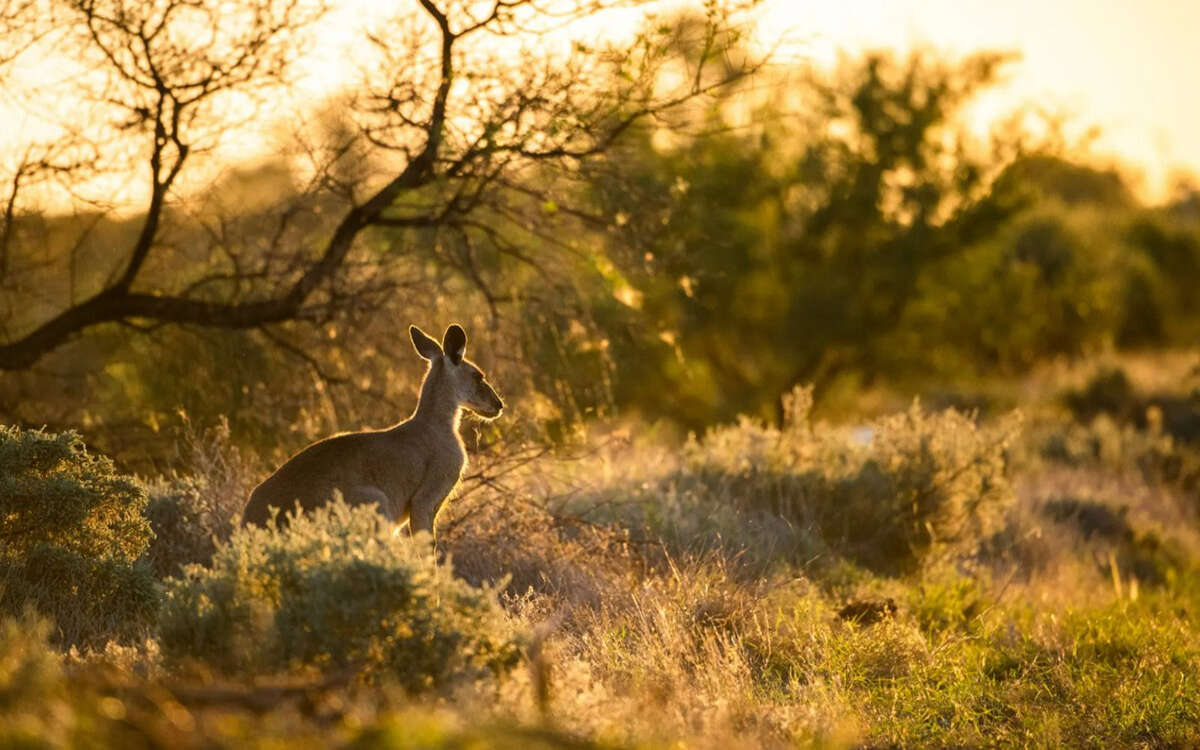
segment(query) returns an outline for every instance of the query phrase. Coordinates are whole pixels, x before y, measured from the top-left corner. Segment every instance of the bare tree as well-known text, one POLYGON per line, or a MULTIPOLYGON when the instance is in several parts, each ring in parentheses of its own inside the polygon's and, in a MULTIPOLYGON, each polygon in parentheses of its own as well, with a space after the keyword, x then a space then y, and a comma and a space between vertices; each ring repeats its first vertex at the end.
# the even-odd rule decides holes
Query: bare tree
POLYGON ((677 55, 679 27, 653 26, 620 47, 567 42, 573 25, 614 6, 648 5, 644 0, 414 0, 411 9, 363 38, 364 85, 351 98, 352 123, 330 142, 310 145, 307 185, 257 227, 257 242, 224 242, 225 223, 206 222, 209 256, 196 269, 179 265, 168 224, 186 210, 184 177, 203 152, 216 146, 237 102, 265 101, 287 83, 306 31, 319 22, 324 8, 297 0, 8 0, 12 25, 34 13, 53 19, 53 28, 31 30, 27 47, 52 41, 84 67, 81 100, 106 117, 101 128, 65 129, 62 140, 31 151, 9 173, 0 233, 0 293, 8 297, 9 323, 0 326, 0 370, 24 370, 89 327, 115 322, 141 326, 174 324, 246 330, 324 314, 373 299, 386 285, 363 268, 378 258, 360 247, 369 230, 436 230, 451 238, 447 258, 486 293, 479 256, 497 252, 534 264, 504 230, 512 223, 527 225, 513 202, 538 198, 537 178, 607 151, 624 131, 750 73, 755 63, 730 57, 729 7, 713 1, 699 30, 699 52, 684 60, 677 55), (47 296, 19 274, 15 265, 34 263, 38 252, 18 252, 22 202, 32 181, 57 178, 67 189, 115 153, 138 160, 147 198, 136 232, 110 255, 112 265, 85 288, 55 289, 47 313, 32 321, 18 295, 47 296), (302 218, 333 208, 337 217, 321 232, 302 218))

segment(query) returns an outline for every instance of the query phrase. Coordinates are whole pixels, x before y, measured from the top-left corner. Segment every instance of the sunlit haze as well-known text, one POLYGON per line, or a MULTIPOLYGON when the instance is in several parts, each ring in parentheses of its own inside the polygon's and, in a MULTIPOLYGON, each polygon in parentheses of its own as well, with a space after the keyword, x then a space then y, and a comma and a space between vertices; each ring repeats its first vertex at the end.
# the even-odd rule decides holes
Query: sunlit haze
MULTIPOLYGON (((988 49, 1017 52, 1022 59, 1010 67, 1006 82, 978 105, 973 126, 982 130, 991 121, 1019 106, 1031 105, 1067 118, 1070 132, 1079 135, 1097 127, 1098 137, 1091 144, 1093 155, 1126 163, 1139 190, 1150 199, 1162 199, 1181 173, 1200 171, 1200 71, 1192 52, 1200 26, 1200 3, 1192 0, 1147 0, 1141 3, 1079 0, 1017 0, 1007 3, 960 0, 850 0, 834 3, 806 0, 765 0, 758 12, 760 41, 777 44, 786 59, 823 68, 868 49, 893 48, 902 52, 924 46, 957 55, 988 49)), ((308 56, 300 67, 301 84, 290 93, 298 105, 354 83, 357 74, 349 50, 359 42, 359 29, 383 18, 386 10, 371 0, 337 0, 318 34, 317 53, 308 56)), ((29 112, 4 99, 0 101, 0 117, 10 125, 0 133, 0 145, 10 147, 27 142, 31 130, 46 127, 41 112, 29 112)), ((236 159, 261 154, 267 143, 265 132, 238 138, 228 154, 236 159)), ((604 17, 604 31, 618 34, 627 21, 632 28, 634 15, 604 17)), ((37 74, 27 60, 24 81, 36 80, 37 74)), ((684 7, 701 3, 677 2, 663 7, 684 7)))
POLYGON ((1031 104, 1067 115, 1078 129, 1101 128, 1095 152, 1119 157, 1144 174, 1143 190, 1151 197, 1161 197, 1177 169, 1200 170, 1200 66, 1194 52, 1200 30, 1200 2, 1189 0, 1014 0, 1004 3, 975 0, 845 0, 836 4, 811 0, 768 0, 763 9, 764 33, 787 33, 793 53, 821 65, 830 65, 841 52, 853 54, 864 49, 886 47, 904 50, 926 45, 958 55, 985 48, 1018 52, 1023 59, 1011 68, 1009 81, 987 105, 995 113, 1020 104, 1031 104))

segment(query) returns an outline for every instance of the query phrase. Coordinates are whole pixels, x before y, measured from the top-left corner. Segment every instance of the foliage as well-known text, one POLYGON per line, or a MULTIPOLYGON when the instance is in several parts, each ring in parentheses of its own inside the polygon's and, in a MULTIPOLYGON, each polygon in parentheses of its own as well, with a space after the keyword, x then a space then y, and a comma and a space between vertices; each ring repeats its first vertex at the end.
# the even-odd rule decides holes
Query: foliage
POLYGON ((27 616, 20 619, 6 617, 0 620, 0 745, 7 747, 51 747, 62 744, 67 730, 63 720, 66 710, 66 686, 63 680, 60 658, 47 644, 51 627, 47 621, 27 616))
POLYGON ((97 645, 112 637, 131 638, 143 632, 155 616, 159 596, 149 569, 135 561, 146 549, 153 535, 142 513, 147 493, 133 478, 116 473, 109 458, 89 453, 75 432, 55 434, 0 426, 0 587, 0 611, 15 615, 30 607, 55 621, 57 641, 66 644, 97 645))
POLYGON ((1086 540, 1094 539, 1102 544, 1108 556, 1099 566, 1118 577, 1126 575, 1144 585, 1163 585, 1187 571, 1190 561, 1178 545, 1154 531, 1137 529, 1127 518, 1129 507, 1124 505, 1117 511, 1100 502, 1075 498, 1061 498, 1046 503, 1042 508, 1044 513, 1058 523, 1070 525, 1086 540))
MULTIPOLYGON (((807 390, 792 395, 781 429, 746 420, 680 444, 668 436, 588 439, 589 452, 555 455, 536 449, 478 461, 476 477, 443 519, 456 573, 436 564, 421 540, 398 537, 370 510, 337 505, 278 529, 239 529, 215 551, 211 570, 192 565, 171 587, 157 640, 136 649, 74 656, 59 665, 32 624, 0 634, 0 661, 14 676, 0 686, 0 726, 38 732, 54 716, 50 742, 137 745, 145 735, 174 746, 328 745, 454 747, 466 743, 561 746, 1027 745, 1186 746, 1200 742, 1200 635, 1192 614, 1200 602, 1195 575, 1200 536, 1177 509, 1181 487, 1142 473, 1141 448, 1171 438, 1099 418, 1089 426, 1053 422, 1019 434, 1012 416, 985 421, 916 407, 848 428, 811 421, 807 390), (1047 435, 1101 431, 1101 454, 1038 455, 1047 435), (930 530, 918 535, 913 508, 893 499, 915 491, 936 499, 921 509, 930 530), (499 608, 490 590, 470 587, 459 575, 500 587, 513 575, 499 608), (973 505, 979 513, 953 535, 962 513, 973 505), (522 640, 529 670, 513 669, 522 640), (437 707, 412 702, 417 692, 434 697, 437 707)), ((199 477, 221 486, 224 469, 210 461, 199 477)))
POLYGON ((151 538, 148 524, 141 512, 147 501, 145 490, 131 478, 117 474, 111 460, 104 456, 88 453, 80 436, 73 432, 51 433, 0 426, 0 538, 7 554, 22 553, 40 545, 53 545, 87 557, 132 562, 145 550, 151 538))
POLYGON ((156 537, 143 557, 160 577, 178 576, 188 564, 208 564, 218 544, 228 539, 235 519, 242 511, 251 485, 262 473, 247 459, 244 450, 233 443, 228 421, 222 418, 215 427, 205 431, 198 431, 185 419, 181 456, 188 474, 161 477, 147 485, 150 499, 144 512, 156 537))
POLYGON ((361 670, 371 678, 395 680, 412 693, 491 675, 502 676, 516 665, 519 655, 516 631, 496 604, 493 592, 458 581, 428 553, 428 540, 400 535, 370 507, 350 508, 339 502, 293 520, 286 528, 241 527, 215 553, 210 568, 188 567, 183 578, 169 582, 161 623, 163 654, 176 663, 194 659, 231 674, 273 673, 308 667, 361 670))
POLYGON ((1124 747, 1196 743, 1200 693, 1195 670, 1200 661, 1195 624, 1179 606, 1192 601, 1185 591, 1108 604, 1092 604, 1056 613, 1034 610, 1017 598, 1001 602, 998 589, 942 575, 910 588, 911 604, 875 625, 846 624, 830 616, 831 603, 803 582, 774 579, 747 584, 715 575, 712 560, 677 566, 673 583, 640 591, 633 609, 606 612, 591 626, 605 637, 577 640, 601 680, 612 681, 653 701, 655 695, 671 695, 665 704, 713 747, 749 735, 766 744, 809 742, 875 746, 1026 746, 1032 742, 1068 746, 1093 744, 1124 747), (746 602, 723 617, 699 619, 691 614, 719 595, 746 602), (720 740, 724 720, 739 728, 720 740))
POLYGON ((1165 392, 1145 394, 1135 389, 1125 372, 1119 368, 1099 368, 1081 390, 1069 389, 1063 395, 1063 401, 1078 420, 1085 423, 1103 415, 1119 423, 1128 423, 1159 434, 1168 436, 1181 443, 1200 443, 1200 386, 1180 394, 1165 392))
POLYGON ((780 397, 800 382, 815 381, 823 389, 836 377, 894 373, 899 347, 894 338, 926 270, 995 233, 1021 205, 1009 192, 989 192, 986 180, 1006 162, 1003 152, 978 157, 956 118, 970 100, 994 82, 1006 58, 984 53, 954 63, 923 54, 903 60, 875 52, 828 75, 805 78, 801 105, 809 118, 767 103, 759 128, 684 140, 679 147, 658 151, 649 140, 628 146, 614 182, 604 170, 595 181, 596 200, 619 226, 611 236, 609 254, 642 298, 638 306, 650 324, 643 337, 622 332, 614 338, 618 365, 627 368, 618 384, 618 401, 677 419, 693 429, 744 414, 777 419, 780 397), (665 378, 670 387, 643 391, 640 384, 665 378))
POLYGON ((59 546, 41 545, 20 555, 0 557, 0 611, 12 615, 29 608, 53 620, 55 627, 55 639, 59 644, 98 647, 110 639, 135 640, 146 635, 157 615, 160 594, 152 571, 146 566, 118 560, 90 558, 59 546))
MULTIPOLYGON (((1131 417, 1125 422, 1104 412, 1084 423, 1072 422, 1040 430, 1037 448, 1042 458, 1070 466, 1090 469, 1097 468, 1122 474, 1134 473, 1149 483, 1179 490, 1174 496, 1180 507, 1187 510, 1189 519, 1200 511, 1195 495, 1200 486, 1200 453, 1192 442, 1177 439, 1165 429, 1163 410, 1152 401, 1148 407, 1141 397, 1135 396, 1123 401, 1117 414, 1139 414, 1141 418, 1131 417)), ((1181 419, 1180 414, 1190 417, 1193 400, 1172 398, 1167 403, 1183 403, 1183 408, 1173 412, 1177 425, 1190 425, 1190 420, 1181 419)), ((1068 394, 1068 398, 1075 404, 1104 402, 1107 398, 1096 400, 1093 385, 1081 396, 1068 394)))
POLYGON ((373 29, 356 16, 346 50, 363 79, 346 91, 296 99, 297 109, 257 105, 290 101, 296 73, 308 67, 327 4, 272 0, 169 0, 151 5, 123 0, 86 3, 14 3, 0 12, 0 29, 30 41, 0 59, 6 96, 72 106, 41 108, 47 126, 22 133, 19 156, 3 167, 6 210, 0 218, 0 287, 9 303, 0 308, 0 372, 0 407, 11 421, 46 422, 40 401, 62 398, 28 369, 47 356, 72 386, 98 381, 109 395, 96 414, 76 390, 66 423, 140 422, 156 432, 162 416, 182 406, 205 423, 224 412, 259 439, 258 448, 278 449, 280 423, 290 428, 314 406, 333 412, 332 398, 312 399, 310 379, 348 391, 394 408, 388 381, 394 358, 380 355, 366 372, 359 353, 379 350, 381 335, 365 343, 360 328, 375 319, 434 314, 433 299, 446 300, 456 318, 474 316, 520 328, 523 306, 534 304, 563 321, 582 254, 567 237, 580 210, 559 212, 552 191, 567 209, 580 163, 601 157, 621 137, 749 75, 763 62, 740 45, 747 0, 713 0, 685 18, 658 19, 644 6, 641 26, 620 42, 580 38, 580 30, 647 0, 564 0, 560 2, 414 3, 392 9, 373 29), (22 85, 43 58, 66 68, 91 71, 52 86, 22 85), (222 163, 239 134, 254 134, 267 161, 256 165, 222 163), (123 324, 134 320, 159 322, 154 338, 123 324), (567 29, 573 43, 543 46, 545 35, 567 29), (681 67, 676 48, 697 50, 681 67), (127 192, 102 187, 111 180, 125 181, 127 192), (329 344, 346 330, 358 341, 329 344))
MULTIPOLYGON (((89 329, 59 360, 67 388, 21 373, 0 379, 0 409, 16 422, 85 425, 90 440, 141 473, 162 472, 178 408, 206 426, 226 416, 244 445, 264 454, 284 450, 335 430, 403 416, 417 373, 396 365, 409 355, 395 320, 454 319, 489 330, 496 374, 507 394, 526 403, 556 441, 595 416, 634 412, 699 431, 743 415, 780 422, 782 396, 799 382, 812 382, 821 408, 846 404, 865 388, 893 387, 904 392, 969 388, 980 378, 1013 376, 1059 357, 1078 358, 1104 349, 1193 342, 1199 332, 1200 232, 1188 190, 1163 207, 1141 203, 1126 177, 1013 123, 983 142, 961 123, 967 108, 1002 76, 1008 58, 988 53, 957 59, 925 50, 907 58, 872 52, 827 74, 789 71, 784 84, 765 72, 754 84, 688 103, 679 119, 623 130, 604 152, 568 168, 548 163, 504 164, 499 177, 411 190, 411 216, 384 216, 359 239, 301 321, 222 332, 166 326, 149 339, 116 327, 89 329), (752 128, 737 121, 749 106, 756 114, 752 128)), ((261 282, 263 296, 288 287, 292 266, 280 254, 328 237, 349 202, 320 185, 303 186, 287 156, 258 168, 230 171, 210 193, 249 197, 162 216, 177 242, 154 249, 164 257, 140 270, 139 283, 175 295, 177 279, 199 273, 205 300, 241 299, 224 280, 260 264, 277 283, 261 282)), ((362 126, 333 108, 316 119, 312 159, 343 153, 329 168, 345 184, 367 184, 379 167, 352 146, 362 126), (349 150, 325 152, 324 138, 349 150)), ((140 220, 99 218, 84 242, 90 268, 120 267, 113 250, 136 242, 140 220)), ((690 40, 711 27, 685 17, 647 31, 664 65, 698 66, 690 40)), ((91 217, 19 218, 21 239, 41 225, 52 254, 64 254, 91 217)), ((721 48, 742 55, 735 36, 721 36, 719 17, 711 28, 721 48)), ((1181 429, 1200 436, 1195 407, 1181 429)), ((1176 403, 1163 408, 1168 417, 1188 411, 1176 403)), ((443 147, 474 152, 458 140, 443 147)))
POLYGON ((144 558, 160 578, 180 575, 186 566, 194 564, 205 565, 211 560, 219 540, 227 539, 232 529, 233 509, 216 507, 203 477, 177 477, 149 487, 150 499, 145 512, 155 536, 144 558))
POLYGON ((855 432, 810 424, 811 391, 798 388, 789 398, 789 421, 779 430, 744 419, 737 426, 713 429, 702 439, 689 440, 681 467, 664 478, 643 502, 650 529, 694 543, 706 532, 688 528, 670 529, 679 520, 686 524, 689 517, 711 524, 710 511, 724 509, 734 517, 726 532, 743 541, 761 532, 736 525, 748 513, 764 526, 779 525, 816 533, 794 536, 795 547, 783 555, 797 561, 826 549, 876 571, 895 574, 912 571, 947 552, 967 550, 997 528, 1013 498, 1007 475, 1007 446, 1016 435, 1019 418, 1014 414, 994 425, 982 426, 957 411, 927 412, 915 403, 908 411, 874 420, 855 432))
POLYGON ((1071 390, 1065 393, 1063 398, 1065 403, 1077 419, 1083 422, 1090 421, 1101 413, 1124 419, 1131 417, 1136 409, 1132 385, 1123 370, 1115 368, 1098 370, 1081 390, 1071 390))
POLYGON ((1002 227, 964 248, 962 252, 930 265, 918 285, 919 291, 900 323, 911 351, 933 352, 936 366, 945 372, 998 369, 1007 372, 1020 371, 1055 355, 1076 356, 1111 343, 1125 322, 1123 306, 1111 301, 1121 298, 1129 271, 1124 266, 1124 249, 1114 237, 1120 233, 1111 214, 1094 207, 1065 208, 1049 200, 1015 215, 1002 227))
POLYGON ((1181 192, 1175 205, 1168 205, 1166 210, 1146 211, 1137 214, 1126 230, 1125 241, 1137 254, 1134 261, 1144 265, 1134 266, 1140 273, 1130 278, 1125 303, 1129 309, 1126 326, 1120 332, 1120 343, 1133 346, 1164 342, 1184 342, 1196 339, 1200 305, 1192 292, 1200 275, 1200 225, 1193 211, 1189 220, 1187 206, 1198 200, 1195 192, 1181 192))
POLYGON ((1178 697, 1197 690, 1191 672, 1200 654, 1188 640, 1188 627, 1154 603, 1128 609, 1121 607, 1071 612, 1060 625, 1048 621, 1014 633, 1000 623, 986 627, 982 638, 945 640, 938 659, 915 663, 902 680, 877 681, 864 687, 865 713, 871 717, 875 741, 908 745, 933 743, 1018 745, 1030 742, 1067 745, 1098 744, 1128 746, 1195 742, 1196 705, 1178 697))
MULTIPOLYGON (((975 377, 1018 374, 1055 357, 1078 357, 1109 347, 1194 342, 1198 315, 1190 292, 1200 280, 1200 234, 1186 212, 1140 204, 1120 172, 1065 155, 1063 148, 1036 139, 1016 118, 985 144, 969 137, 961 122, 966 106, 995 83, 1007 60, 985 53, 957 60, 922 52, 905 59, 873 52, 842 64, 832 75, 789 75, 787 94, 765 100, 750 129, 727 113, 745 108, 714 105, 705 124, 736 125, 703 137, 629 139, 618 161, 595 170, 589 186, 610 226, 605 251, 613 284, 597 290, 589 306, 613 362, 615 403, 698 430, 745 415, 779 420, 781 396, 799 382, 813 382, 822 401, 878 383, 926 388, 931 377, 949 384, 969 384, 975 377)), ((556 362, 571 383, 584 383, 596 372, 582 348, 595 352, 591 337, 579 337, 579 363, 556 362)))
POLYGON ((0 4, 0 66, 56 49, 94 71, 28 93, 79 105, 81 128, 45 128, 12 165, 0 227, 0 370, 47 364, 0 379, 0 414, 17 423, 77 425, 119 461, 88 453, 77 435, 0 429, 0 745, 224 747, 987 746, 1200 746, 1200 450, 1200 390, 1180 376, 1136 377, 1127 349, 1195 344, 1200 327, 1200 192, 1187 186, 1161 207, 1143 203, 1125 175, 1026 127, 1023 112, 983 141, 968 134, 966 108, 1000 79, 1006 56, 870 53, 827 74, 783 69, 721 90, 755 67, 736 28, 738 1, 705 3, 704 15, 652 20, 627 48, 577 43, 536 64, 502 50, 625 0, 502 3, 428 2, 381 25, 354 96, 296 124, 269 162, 248 171, 220 162, 239 133, 222 115, 283 92, 317 6, 280 0, 0 4), (419 370, 396 323, 450 320, 489 332, 498 377, 531 424, 466 425, 473 469, 442 520, 448 565, 365 509, 332 505, 281 530, 231 527, 262 458, 334 430, 401 418, 419 370), (1034 422, 924 406, 878 415, 934 387, 964 403, 1020 404, 1034 422), (101 194, 133 161, 143 178, 144 214, 101 194), (174 455, 180 412, 217 429, 205 450, 174 455), (813 398, 822 406, 854 402, 844 425, 813 421, 813 398), (1059 377, 1098 351, 1110 360, 1088 380, 1059 377), (1049 371, 1052 395, 1012 377, 1049 371), (160 475, 143 488, 115 468, 160 475), (431 40, 448 54, 421 66, 431 40), (617 409, 631 420, 586 424, 617 409))

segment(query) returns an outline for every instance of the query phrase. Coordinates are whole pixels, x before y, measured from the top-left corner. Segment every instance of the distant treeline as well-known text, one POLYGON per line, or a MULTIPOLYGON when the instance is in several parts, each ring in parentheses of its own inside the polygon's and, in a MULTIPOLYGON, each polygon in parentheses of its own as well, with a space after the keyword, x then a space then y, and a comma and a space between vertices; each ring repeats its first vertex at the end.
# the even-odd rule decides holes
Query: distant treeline
POLYGON ((1196 343, 1200 326, 1200 191, 1182 184, 1167 205, 1148 206, 1135 196, 1120 171, 1088 165, 1048 139, 1035 140, 1018 126, 999 131, 991 144, 972 144, 957 124, 963 105, 993 81, 1000 58, 984 55, 953 66, 919 56, 903 61, 874 54, 849 65, 831 80, 809 83, 816 107, 799 118, 768 104, 758 115, 759 127, 696 139, 669 151, 656 150, 645 141, 631 145, 619 163, 620 179, 593 185, 605 209, 622 217, 620 230, 609 235, 608 252, 638 296, 636 309, 608 303, 603 325, 611 332, 617 379, 615 401, 695 427, 747 413, 773 417, 782 395, 798 383, 816 383, 817 393, 878 383, 950 386, 983 376, 1011 376, 1046 358, 1114 348, 1137 348, 1196 343))

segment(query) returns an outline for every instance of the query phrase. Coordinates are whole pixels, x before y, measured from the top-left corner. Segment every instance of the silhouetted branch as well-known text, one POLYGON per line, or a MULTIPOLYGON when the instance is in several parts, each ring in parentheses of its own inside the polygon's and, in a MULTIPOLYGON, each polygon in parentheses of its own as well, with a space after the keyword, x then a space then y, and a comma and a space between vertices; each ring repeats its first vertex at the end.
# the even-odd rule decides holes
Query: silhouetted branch
MULTIPOLYGON (((106 283, 18 334, 0 337, 0 370, 24 370, 80 332, 104 323, 193 325, 248 330, 340 309, 360 309, 381 297, 380 277, 357 266, 352 254, 365 231, 451 230, 459 242, 447 259, 486 299, 493 313, 500 298, 484 274, 483 252, 509 256, 544 273, 544 264, 509 235, 545 237, 504 204, 504 191, 528 199, 537 189, 515 190, 534 166, 585 159, 607 152, 630 128, 756 71, 758 63, 728 64, 715 73, 708 72, 725 42, 721 17, 713 10, 702 30, 699 62, 680 91, 659 91, 670 46, 652 30, 628 48, 575 46, 569 55, 513 64, 464 46, 478 33, 514 41, 521 34, 535 35, 610 7, 640 5, 640 0, 493 1, 421 0, 389 30, 370 37, 382 61, 377 75, 353 104, 357 129, 314 158, 314 175, 298 200, 277 206, 278 220, 260 223, 265 242, 239 241, 224 224, 193 216, 210 241, 204 266, 190 266, 165 289, 151 271, 175 262, 164 227, 178 216, 172 205, 183 175, 220 130, 219 94, 255 92, 286 81, 294 35, 321 15, 298 0, 169 0, 151 5, 125 0, 50 0, 82 61, 104 68, 110 79, 94 97, 124 118, 111 127, 123 137, 142 140, 148 201, 137 232, 106 283), (295 217, 333 211, 338 219, 314 233, 293 230, 295 217), (349 163, 363 164, 361 175, 344 172, 349 163), (201 28, 211 39, 193 42, 201 28)), ((0 231, 0 283, 5 279, 26 173, 19 169, 11 178, 0 231)))

